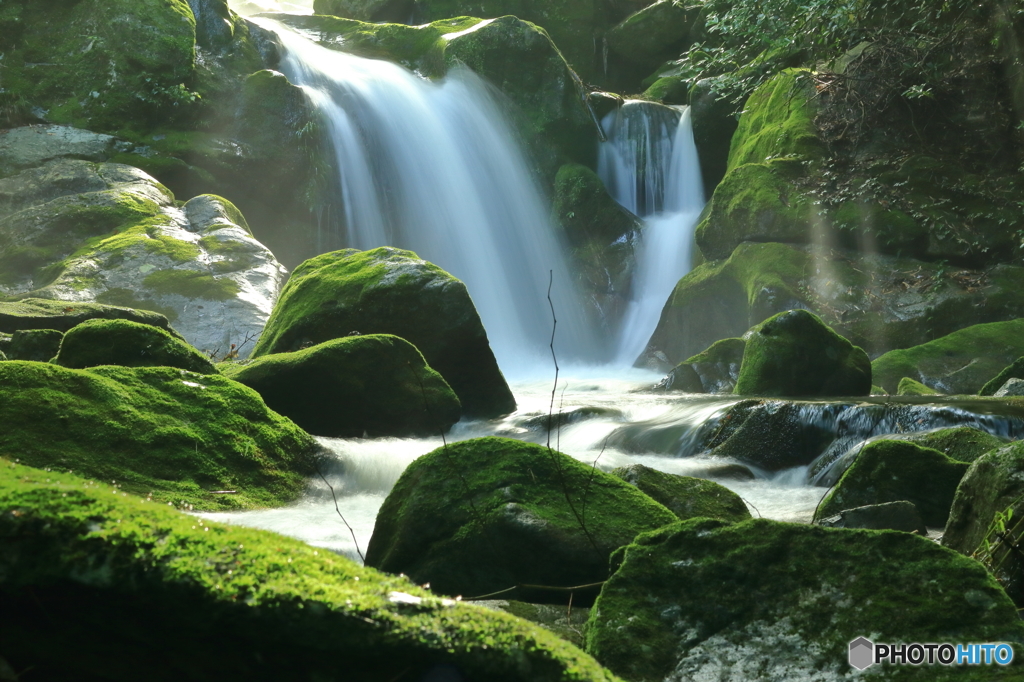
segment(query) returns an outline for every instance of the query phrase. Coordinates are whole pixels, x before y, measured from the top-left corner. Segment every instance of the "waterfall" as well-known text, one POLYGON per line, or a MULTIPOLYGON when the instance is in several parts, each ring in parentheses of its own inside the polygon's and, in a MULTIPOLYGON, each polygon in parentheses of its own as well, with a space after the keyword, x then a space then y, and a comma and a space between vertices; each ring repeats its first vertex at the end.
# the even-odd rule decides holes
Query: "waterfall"
POLYGON ((456 68, 441 82, 431 82, 389 62, 362 58, 318 46, 278 24, 266 23, 278 33, 286 50, 281 67, 290 80, 303 88, 322 116, 333 145, 338 175, 336 230, 331 248, 350 247, 365 249, 388 245, 409 249, 461 279, 467 285, 504 373, 518 376, 551 371, 550 342, 553 321, 547 299, 549 272, 553 272, 552 297, 558 320, 556 350, 560 361, 594 362, 599 358, 598 342, 569 275, 563 248, 550 221, 550 210, 529 169, 495 92, 469 69, 456 68))
POLYGON ((638 253, 630 300, 623 318, 623 324, 616 346, 615 356, 617 364, 632 364, 643 351, 658 322, 662 308, 679 279, 690 270, 693 231, 704 205, 704 195, 697 153, 693 138, 689 107, 670 107, 642 101, 627 101, 621 108, 608 114, 601 123, 608 140, 600 145, 598 172, 612 196, 623 206, 644 220, 643 238, 638 253))

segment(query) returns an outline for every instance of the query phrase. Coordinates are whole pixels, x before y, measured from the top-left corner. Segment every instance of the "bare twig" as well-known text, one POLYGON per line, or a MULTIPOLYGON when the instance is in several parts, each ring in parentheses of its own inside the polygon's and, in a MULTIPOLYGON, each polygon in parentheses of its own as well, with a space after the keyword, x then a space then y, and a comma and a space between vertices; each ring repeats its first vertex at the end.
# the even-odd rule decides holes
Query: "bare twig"
POLYGON ((315 467, 318 474, 331 491, 332 496, 337 513, 346 527, 347 527, 352 537, 357 553, 364 564, 365 564, 365 558, 361 551, 353 528, 347 521, 340 510, 335 490, 321 471, 319 467, 315 467))

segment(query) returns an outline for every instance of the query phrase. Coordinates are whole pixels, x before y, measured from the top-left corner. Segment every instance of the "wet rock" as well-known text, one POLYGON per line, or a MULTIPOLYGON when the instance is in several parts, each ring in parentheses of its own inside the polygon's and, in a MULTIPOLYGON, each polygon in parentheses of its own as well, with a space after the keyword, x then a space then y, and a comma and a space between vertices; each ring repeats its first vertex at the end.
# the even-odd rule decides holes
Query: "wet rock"
POLYGON ((234 31, 234 24, 227 0, 187 0, 194 16, 195 24, 196 42, 199 46, 210 49, 217 49, 225 47, 231 43, 234 31))
POLYGON ((567 609, 564 605, 538 604, 512 600, 474 600, 474 605, 507 613, 540 626, 582 649, 584 645, 583 629, 589 617, 590 608, 575 605, 567 609))
POLYGON ((14 331, 9 348, 9 359, 39 362, 49 362, 58 352, 64 334, 58 330, 48 329, 34 329, 14 331))
POLYGON ((752 518, 745 504, 738 495, 719 484, 699 478, 669 474, 638 464, 612 470, 611 474, 635 486, 641 491, 670 510, 681 520, 699 517, 707 517, 733 522, 738 522, 752 518))
POLYGON ((711 465, 704 469, 691 470, 690 474, 698 478, 719 479, 742 481, 747 481, 756 479, 755 474, 747 467, 740 464, 723 464, 719 465, 711 465))
POLYGON ((722 394, 732 394, 738 378, 746 341, 741 338, 731 338, 715 342, 709 348, 679 364, 655 388, 661 390, 677 390, 687 392, 722 394))
POLYGON ((945 526, 956 490, 968 467, 966 463, 954 461, 939 451, 904 441, 892 440, 879 440, 866 444, 835 486, 823 499, 815 512, 815 519, 822 519, 856 507, 907 500, 918 508, 925 523, 931 527, 945 526))
MULTIPOLYGON (((418 583, 430 582, 432 589, 443 594, 484 595, 522 585, 563 588, 600 582, 607 577, 609 554, 630 541, 639 531, 652 529, 676 520, 672 513, 630 485, 567 456, 540 446, 507 439, 483 438, 451 444, 415 460, 405 471, 381 507, 366 555, 366 564, 393 573, 402 572, 418 583)), ((529 601, 564 603, 570 598, 566 590, 521 589, 509 595, 529 601)), ((595 589, 576 591, 572 603, 586 605, 594 597, 595 589)))
POLYGON ((111 671, 113 662, 127 670, 148 670, 147 677, 158 682, 186 679, 208 682, 225 679, 225 670, 252 680, 299 678, 390 680, 407 675, 413 680, 487 679, 502 682, 614 682, 615 678, 582 652, 538 626, 472 605, 442 599, 402 577, 387 575, 299 541, 266 531, 209 522, 133 496, 112 495, 107 485, 97 486, 82 478, 5 463, 0 472, 0 532, 6 548, 0 561, 0 629, 4 630, 5 653, 16 670, 30 669, 42 679, 126 678, 111 671))
POLYGON ((871 364, 865 352, 831 330, 816 316, 805 310, 796 309, 776 315, 748 331, 741 365, 734 393, 741 395, 787 396, 852 396, 869 394, 871 385, 871 364))
POLYGON ((291 419, 302 428, 315 435, 336 438, 432 436, 448 431, 461 417, 461 407, 455 394, 441 376, 427 365, 419 351, 409 342, 394 336, 368 334, 335 339, 295 352, 264 355, 245 364, 225 363, 220 366, 226 376, 255 390, 270 408, 291 419))
POLYGON ((192 345, 222 357, 230 352, 232 342, 243 356, 248 354, 271 310, 286 271, 268 250, 252 237, 239 211, 227 200, 211 195, 199 195, 178 209, 170 192, 144 172, 126 165, 59 160, 0 181, 0 196, 5 188, 18 190, 18 203, 9 207, 0 228, 0 243, 7 244, 0 258, 0 292, 66 301, 69 309, 80 303, 102 303, 154 311, 166 317, 192 345))
POLYGON ((421 351, 428 364, 444 378, 459 398, 465 415, 492 417, 515 411, 515 400, 498 367, 478 315, 464 284, 437 266, 418 258, 413 252, 388 247, 361 252, 352 249, 324 254, 303 263, 292 273, 252 357, 293 351, 347 335, 355 329, 364 334, 391 334, 406 339, 421 351))
POLYGON ((314 439, 288 420, 269 410, 255 391, 217 375, 204 375, 169 367, 141 368, 106 366, 85 370, 69 369, 51 364, 11 361, 0 364, 0 422, 17 427, 0 429, 0 451, 16 453, 22 464, 76 472, 133 494, 150 495, 158 501, 192 505, 200 509, 233 509, 283 505, 296 499, 305 490, 309 476, 314 475, 313 456, 320 450, 314 439))
POLYGON ((895 389, 901 377, 908 377, 949 394, 973 394, 982 389, 987 381, 1024 352, 1024 319, 974 325, 914 347, 891 351, 876 359, 871 365, 875 382, 891 391, 895 389))
POLYGON ((1007 380, 1005 384, 994 394, 994 397, 1007 397, 1024 396, 1024 379, 1012 378, 1007 380))
POLYGON ((166 317, 156 313, 94 303, 70 303, 46 299, 27 298, 11 302, 0 302, 0 333, 12 333, 20 329, 55 329, 65 332, 78 324, 91 319, 124 319, 161 328, 173 334, 166 317))
POLYGON ((713 82, 707 79, 702 79, 694 83, 689 93, 688 103, 691 107, 694 141, 697 148, 701 166, 704 188, 715 188, 722 180, 726 171, 731 140, 737 128, 737 121, 733 113, 737 106, 727 98, 721 96, 714 90, 713 82))
POLYGON ((549 427, 555 429, 593 419, 603 419, 622 420, 624 414, 618 409, 593 406, 585 406, 566 411, 560 411, 551 415, 541 414, 527 417, 519 421, 519 425, 532 431, 547 431, 549 427))
POLYGON ((836 515, 816 520, 818 525, 834 528, 885 530, 897 530, 927 536, 927 529, 916 506, 909 501, 897 501, 843 510, 836 515))
MULTIPOLYGON (((981 566, 924 538, 907 533, 836 529, 759 520, 735 524, 697 518, 640 536, 625 549, 623 563, 606 584, 592 610, 587 632, 587 651, 615 673, 629 680, 754 679, 776 681, 806 679, 834 682, 848 678, 848 642, 869 632, 875 642, 955 642, 969 632, 972 640, 1022 642, 1024 630, 1009 599, 981 566)), ((933 666, 907 667, 900 671, 905 679, 923 682, 936 680, 933 666)))
POLYGON ((710 456, 735 459, 769 471, 775 471, 808 464, 816 458, 835 437, 829 425, 807 417, 799 404, 777 401, 745 400, 731 407, 719 418, 715 429, 703 444, 710 456))
POLYGON ((213 374, 218 372, 207 357, 185 342, 160 328, 127 320, 92 319, 81 323, 65 333, 52 363, 68 368, 81 369, 103 365, 117 365, 129 367, 173 367, 201 374, 213 374))

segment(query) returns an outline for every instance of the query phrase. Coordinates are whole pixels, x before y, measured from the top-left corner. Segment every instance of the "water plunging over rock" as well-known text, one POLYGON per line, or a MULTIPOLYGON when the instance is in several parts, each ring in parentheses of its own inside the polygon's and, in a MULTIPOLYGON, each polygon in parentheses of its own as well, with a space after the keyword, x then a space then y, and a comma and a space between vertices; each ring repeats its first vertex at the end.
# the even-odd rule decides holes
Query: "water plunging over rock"
POLYGON ((704 205, 702 181, 688 108, 678 109, 641 101, 627 101, 623 106, 607 114, 601 124, 609 141, 600 146, 599 174, 614 198, 626 208, 645 220, 630 302, 624 316, 621 334, 617 342, 616 361, 622 364, 630 364, 643 352, 656 325, 661 309, 676 283, 690 268, 693 229, 704 205))

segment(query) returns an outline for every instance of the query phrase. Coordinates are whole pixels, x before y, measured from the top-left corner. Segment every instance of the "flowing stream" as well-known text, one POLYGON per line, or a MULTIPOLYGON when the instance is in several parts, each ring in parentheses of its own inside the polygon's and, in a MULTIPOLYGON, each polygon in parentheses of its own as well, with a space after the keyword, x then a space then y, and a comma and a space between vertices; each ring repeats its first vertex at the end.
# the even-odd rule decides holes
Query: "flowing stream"
MULTIPOLYGON (((443 82, 430 82, 390 63, 363 59, 320 47, 263 18, 259 20, 280 34, 287 52, 282 67, 292 81, 302 86, 320 111, 331 138, 338 169, 336 210, 324 236, 324 248, 394 246, 412 249, 465 281, 480 313, 499 362, 515 394, 520 410, 502 419, 458 423, 448 441, 495 435, 544 443, 554 372, 548 348, 552 328, 547 296, 550 272, 554 304, 559 316, 556 350, 564 371, 555 392, 555 410, 569 416, 550 438, 554 448, 605 471, 637 462, 670 473, 708 477, 739 493, 755 516, 808 523, 826 487, 849 460, 849 451, 873 436, 965 424, 1008 438, 1024 437, 1024 414, 990 414, 996 402, 930 402, 908 398, 802 402, 790 407, 797 424, 827 434, 826 445, 803 465, 775 472, 709 455, 705 446, 709 434, 738 398, 649 392, 661 376, 629 366, 642 351, 674 284, 689 268, 692 231, 704 201, 688 110, 632 101, 602 121, 608 140, 600 149, 600 174, 616 199, 646 221, 633 298, 611 364, 594 364, 603 355, 570 281, 561 243, 556 242, 547 207, 501 110, 500 97, 470 71, 456 68, 443 82)), ((333 455, 324 480, 311 480, 308 495, 291 507, 253 512, 204 514, 208 518, 278 531, 358 559, 357 546, 365 551, 381 503, 410 461, 442 445, 441 439, 384 439, 319 439, 333 455)))

